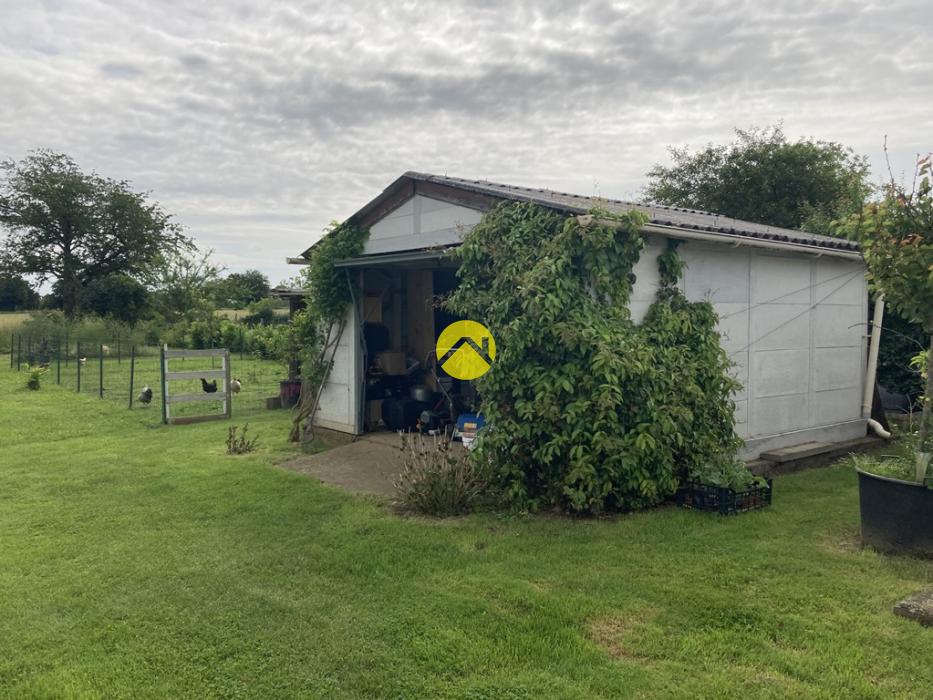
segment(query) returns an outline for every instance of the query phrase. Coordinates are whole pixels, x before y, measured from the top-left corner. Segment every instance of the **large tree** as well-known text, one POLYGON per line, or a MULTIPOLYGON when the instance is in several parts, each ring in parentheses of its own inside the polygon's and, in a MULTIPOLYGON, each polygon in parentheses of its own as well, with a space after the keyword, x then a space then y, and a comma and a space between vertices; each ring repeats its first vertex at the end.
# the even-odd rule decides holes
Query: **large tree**
POLYGON ((18 311, 38 308, 39 303, 39 295, 22 276, 0 274, 0 311, 18 311))
POLYGON ((170 325, 181 321, 209 320, 213 319, 214 309, 212 294, 222 269, 211 261, 212 251, 192 254, 176 253, 159 256, 143 278, 152 292, 150 299, 153 310, 170 325))
POLYGON ((257 270, 248 270, 241 273, 232 273, 224 278, 217 281, 214 291, 214 299, 218 307, 227 307, 237 309, 243 309, 253 302, 261 300, 267 297, 269 293, 269 285, 268 278, 261 272, 257 270))
POLYGON ((133 326, 144 317, 149 307, 149 292, 140 281, 119 273, 92 279, 84 289, 81 304, 83 310, 103 317, 109 317, 133 326))
POLYGON ((779 125, 766 129, 736 130, 736 139, 728 144, 710 144, 694 153, 687 148, 670 148, 672 165, 655 165, 647 174, 650 179, 645 191, 647 199, 661 204, 709 211, 741 219, 793 229, 802 229, 817 233, 830 233, 830 222, 859 210, 872 189, 867 160, 838 143, 807 139, 789 142, 779 125))
POLYGON ((0 163, 4 177, 0 183, 0 223, 7 231, 0 252, 0 262, 11 272, 36 274, 42 279, 54 279, 60 292, 63 309, 69 316, 78 311, 82 289, 94 279, 118 273, 133 276, 141 275, 159 254, 185 249, 191 244, 176 223, 143 193, 132 192, 128 183, 81 171, 68 155, 40 149, 18 162, 10 160, 0 163))

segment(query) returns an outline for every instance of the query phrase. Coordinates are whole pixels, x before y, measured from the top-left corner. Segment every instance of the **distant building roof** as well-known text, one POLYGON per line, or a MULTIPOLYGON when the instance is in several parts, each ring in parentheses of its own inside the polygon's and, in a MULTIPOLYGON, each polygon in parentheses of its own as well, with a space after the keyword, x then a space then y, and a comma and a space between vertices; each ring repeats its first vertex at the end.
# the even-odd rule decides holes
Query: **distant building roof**
POLYGON ((270 296, 279 298, 300 297, 305 296, 305 290, 297 287, 289 287, 282 285, 278 285, 270 290, 270 296))

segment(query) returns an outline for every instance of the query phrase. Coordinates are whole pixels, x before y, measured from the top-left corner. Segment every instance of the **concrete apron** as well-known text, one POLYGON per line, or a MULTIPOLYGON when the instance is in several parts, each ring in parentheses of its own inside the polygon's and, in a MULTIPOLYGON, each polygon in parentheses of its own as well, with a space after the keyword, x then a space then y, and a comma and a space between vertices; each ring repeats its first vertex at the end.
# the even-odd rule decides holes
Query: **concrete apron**
MULTIPOLYGON (((403 469, 404 462, 400 436, 393 432, 384 431, 363 434, 354 440, 311 455, 304 455, 282 463, 280 467, 314 477, 323 483, 334 485, 355 493, 390 496, 395 494, 393 482, 403 469)), ((885 443, 874 437, 836 443, 808 443, 767 453, 760 458, 746 463, 753 473, 765 476, 778 476, 812 468, 825 466, 851 453, 870 450, 885 443)), ((455 447, 462 450, 458 442, 455 447)))
MULTIPOLYGON (((304 455, 278 465, 283 468, 312 476, 323 483, 334 485, 356 493, 390 496, 395 494, 394 481, 403 469, 404 462, 400 436, 393 432, 384 431, 363 434, 352 441, 312 455, 304 455)), ((454 449, 462 449, 459 443, 455 443, 454 449)), ((426 442, 433 441, 432 437, 424 437, 426 442)))

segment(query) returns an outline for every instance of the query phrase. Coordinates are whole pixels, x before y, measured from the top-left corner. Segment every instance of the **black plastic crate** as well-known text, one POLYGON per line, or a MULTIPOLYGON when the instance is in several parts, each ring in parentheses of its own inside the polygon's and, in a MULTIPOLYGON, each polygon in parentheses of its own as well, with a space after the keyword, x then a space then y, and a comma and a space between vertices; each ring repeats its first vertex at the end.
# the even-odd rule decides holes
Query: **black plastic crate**
POLYGON ((732 515, 769 506, 772 502, 772 479, 766 479, 766 485, 756 485, 744 491, 736 491, 730 488, 715 486, 689 481, 680 486, 676 496, 678 505, 704 511, 717 512, 723 515, 732 515))

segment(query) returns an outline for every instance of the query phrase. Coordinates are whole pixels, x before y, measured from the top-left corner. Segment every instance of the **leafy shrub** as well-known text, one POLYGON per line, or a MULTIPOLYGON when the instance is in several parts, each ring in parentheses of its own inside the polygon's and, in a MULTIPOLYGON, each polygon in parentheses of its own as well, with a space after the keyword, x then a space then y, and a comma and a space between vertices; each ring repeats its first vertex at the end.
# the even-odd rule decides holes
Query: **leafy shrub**
POLYGON ((765 480, 752 474, 742 461, 738 460, 734 455, 722 455, 720 458, 692 469, 689 476, 691 480, 707 485, 729 488, 738 491, 744 491, 755 485, 763 485, 765 480))
POLYGON ((403 470, 394 482, 397 493, 395 504, 402 510, 432 516, 448 516, 464 514, 471 511, 486 488, 486 481, 481 475, 475 463, 464 450, 454 448, 447 440, 435 443, 423 439, 420 434, 410 439, 403 439, 402 445, 404 464, 403 470))
POLYGON ((266 298, 250 303, 247 307, 247 313, 243 320, 248 325, 268 325, 273 324, 276 320, 276 309, 280 308, 281 304, 277 300, 270 298, 266 298))
POLYGON ((264 359, 286 360, 291 340, 291 330, 289 326, 283 325, 271 325, 267 326, 258 326, 248 329, 248 348, 250 353, 259 358, 264 359))
POLYGON ((476 382, 490 429, 477 452, 492 465, 493 480, 515 506, 532 509, 553 505, 574 511, 626 510, 654 505, 672 494, 690 471, 735 452, 740 443, 734 432, 733 378, 716 329, 717 318, 709 302, 690 303, 676 286, 683 267, 674 240, 658 259, 662 285, 641 326, 631 320, 628 303, 634 279, 633 269, 644 247, 643 215, 633 211, 607 222, 608 214, 582 221, 528 203, 506 203, 493 208, 471 231, 454 255, 460 261, 460 285, 444 303, 449 310, 488 326, 495 338, 498 353, 491 370, 476 382))
POLYGON ((30 366, 27 368, 28 376, 26 385, 29 390, 39 390, 41 387, 41 378, 47 371, 48 367, 39 365, 40 366, 30 366))
POLYGON ((194 349, 205 349, 213 347, 221 347, 221 333, 220 322, 213 319, 209 321, 197 320, 190 323, 188 327, 188 346, 194 349))
POLYGON ((239 426, 234 425, 229 427, 226 443, 228 454, 244 454, 253 452, 257 449, 258 441, 258 436, 251 439, 247 439, 248 424, 245 424, 240 431, 239 426))

